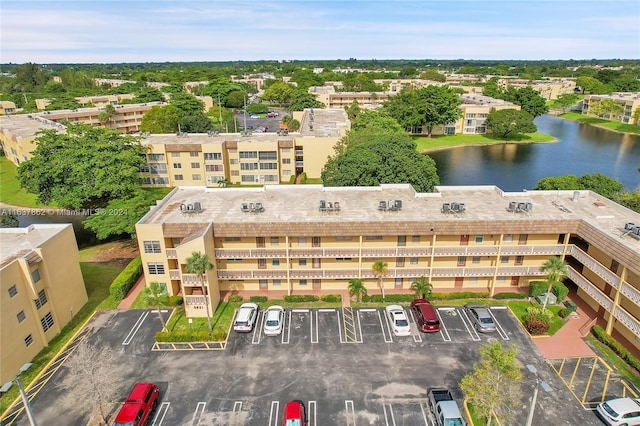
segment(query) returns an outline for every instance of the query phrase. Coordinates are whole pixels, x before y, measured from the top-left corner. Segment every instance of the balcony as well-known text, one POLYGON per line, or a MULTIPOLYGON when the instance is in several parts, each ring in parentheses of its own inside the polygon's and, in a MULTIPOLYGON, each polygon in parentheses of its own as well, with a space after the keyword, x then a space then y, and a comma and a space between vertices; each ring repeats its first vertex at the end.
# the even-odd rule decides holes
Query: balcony
POLYGON ((177 251, 174 249, 167 249, 166 252, 166 257, 169 259, 177 259, 177 251))
POLYGON ((561 245, 540 246, 536 245, 518 245, 514 246, 502 246, 501 251, 501 255, 561 255, 563 252, 563 246, 561 245))
POLYGON ((598 288, 579 274, 576 270, 571 267, 567 268, 567 269, 567 277, 573 281, 577 285, 597 302, 601 306, 607 311, 611 312, 613 305, 613 301, 598 288))
POLYGON ((220 259, 229 258, 235 259, 240 258, 282 258, 286 257, 286 249, 273 249, 256 248, 252 249, 218 249, 215 251, 216 257, 220 259))
POLYGON ((182 277, 183 284, 190 285, 199 285, 202 283, 201 282, 197 275, 193 274, 183 274, 182 277))
POLYGON ((485 255, 485 256, 498 254, 498 246, 485 246, 487 247, 479 246, 477 247, 473 246, 453 246, 449 247, 434 247, 433 254, 436 256, 478 256, 485 255))
POLYGON ((292 258, 321 258, 350 257, 359 257, 359 252, 358 248, 294 248, 289 251, 289 256, 292 258))
POLYGON ((195 296, 185 295, 184 298, 184 304, 187 306, 205 306, 206 304, 206 297, 201 295, 195 296))
POLYGON ((618 288, 620 277, 605 267, 585 252, 576 246, 572 245, 568 247, 568 253, 572 255, 577 260, 592 271, 597 275, 602 278, 609 284, 615 288, 618 288))
POLYGON ((169 270, 169 275, 171 280, 179 280, 181 279, 180 272, 179 270, 169 270))

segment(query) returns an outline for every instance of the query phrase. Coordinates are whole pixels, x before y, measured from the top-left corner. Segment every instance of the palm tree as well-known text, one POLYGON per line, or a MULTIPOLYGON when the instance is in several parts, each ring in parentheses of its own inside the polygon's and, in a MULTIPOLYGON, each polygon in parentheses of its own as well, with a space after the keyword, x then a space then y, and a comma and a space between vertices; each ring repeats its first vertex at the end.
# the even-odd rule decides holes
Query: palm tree
POLYGON ((151 282, 149 286, 145 287, 143 290, 143 302, 149 306, 155 307, 158 311, 158 313, 162 326, 162 331, 166 331, 166 325, 160 311, 161 307, 166 307, 169 303, 169 297, 167 293, 166 286, 165 284, 161 284, 157 282, 151 282))
POLYGON ((548 294, 551 292, 553 284, 560 281, 564 277, 567 275, 567 266, 564 260, 558 257, 552 257, 547 260, 540 268, 540 272, 541 271, 546 273, 546 279, 548 283, 548 286, 544 301, 542 308, 542 312, 544 312, 546 308, 548 300, 548 294))
POLYGON ((350 279, 348 287, 349 295, 353 296, 355 295, 358 303, 361 301, 361 297, 367 296, 367 290, 363 283, 362 279, 350 279))
POLYGON ((387 263, 381 260, 377 260, 372 266, 372 270, 375 276, 379 278, 383 302, 385 298, 384 285, 383 279, 386 274, 390 273, 389 272, 387 263))
POLYGON ((203 254, 199 252, 194 251, 191 256, 187 260, 186 268, 185 269, 187 273, 191 273, 196 275, 200 282, 203 295, 205 299, 206 314, 207 318, 209 332, 213 331, 212 330, 209 307, 209 302, 208 293, 205 288, 206 276, 206 271, 214 268, 207 254, 203 254))
POLYGON ((414 291, 417 298, 429 299, 430 298, 433 286, 423 275, 412 282, 411 287, 414 291))

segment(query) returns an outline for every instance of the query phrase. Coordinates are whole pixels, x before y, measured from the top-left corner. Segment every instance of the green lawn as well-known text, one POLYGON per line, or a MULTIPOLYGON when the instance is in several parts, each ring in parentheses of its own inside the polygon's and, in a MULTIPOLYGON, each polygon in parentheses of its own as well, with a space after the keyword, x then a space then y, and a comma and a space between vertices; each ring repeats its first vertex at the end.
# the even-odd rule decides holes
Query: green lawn
POLYGON ((54 206, 54 204, 47 206, 40 204, 36 202, 36 196, 21 188, 20 184, 17 177, 17 167, 8 159, 3 154, 0 158, 0 202, 18 206, 31 207, 49 207, 54 206))
POLYGON ((587 123, 612 130, 622 132, 636 134, 640 134, 640 125, 627 124, 619 122, 581 114, 573 112, 571 112, 560 114, 560 118, 587 123))
POLYGON ((412 138, 417 144, 417 149, 421 152, 427 152, 433 150, 451 148, 459 146, 473 146, 512 143, 529 143, 552 142, 557 141, 553 136, 538 132, 522 135, 516 140, 505 141, 501 139, 494 138, 489 135, 465 135, 461 134, 455 135, 436 135, 431 138, 424 136, 412 136, 412 138))
MULTIPOLYGON (((526 301, 511 301, 507 303, 507 304, 518 319, 522 322, 522 318, 526 313, 526 309, 530 307, 535 307, 539 308, 542 306, 537 303, 526 301)), ((566 319, 561 318, 557 315, 560 310, 565 307, 560 305, 555 306, 547 306, 548 310, 554 313, 553 319, 551 320, 550 327, 547 334, 549 335, 553 335, 566 323, 566 319)))

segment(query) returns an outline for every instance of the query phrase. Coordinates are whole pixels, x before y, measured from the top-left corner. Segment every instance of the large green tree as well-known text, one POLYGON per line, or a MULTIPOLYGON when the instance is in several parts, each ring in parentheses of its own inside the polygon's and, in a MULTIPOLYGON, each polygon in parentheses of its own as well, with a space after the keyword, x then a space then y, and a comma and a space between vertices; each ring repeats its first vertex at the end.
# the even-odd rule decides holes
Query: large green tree
POLYGON ((601 117, 606 117, 610 119, 616 119, 615 115, 621 115, 624 111, 624 106, 611 99, 602 99, 591 103, 586 113, 591 114, 601 117))
POLYGON ((501 98, 520 106, 522 111, 528 113, 534 118, 547 112, 548 108, 546 101, 539 93, 539 92, 528 86, 520 88, 509 87, 508 89, 501 98))
POLYGON ((140 166, 146 163, 143 154, 147 151, 136 137, 125 135, 113 130, 102 128, 96 128, 81 124, 73 124, 66 127, 66 133, 59 133, 54 129, 47 129, 39 132, 36 138, 36 146, 31 159, 20 164, 18 168, 18 177, 23 187, 28 191, 37 195, 37 200, 45 205, 55 201, 59 206, 72 208, 103 207, 112 199, 129 197, 136 192, 142 180, 138 172, 140 166))
POLYGON ((443 125, 454 122, 461 116, 462 112, 459 107, 462 102, 456 92, 446 86, 437 86, 432 85, 414 90, 403 89, 398 95, 391 97, 388 101, 384 103, 384 109, 403 126, 406 128, 417 128, 422 127, 426 128, 427 136, 431 137, 433 128, 438 125, 443 125))
POLYGON ((487 117, 486 122, 486 127, 490 130, 492 135, 502 139, 507 140, 514 138, 524 133, 531 133, 536 131, 537 127, 533 122, 533 118, 529 113, 510 108, 491 112, 487 117))
POLYGON ((502 425, 513 424, 514 416, 521 404, 521 388, 522 374, 517 361, 517 349, 513 343, 505 349, 500 341, 486 344, 480 347, 480 361, 474 364, 473 372, 463 377, 460 387, 466 399, 473 405, 476 415, 486 420, 486 424, 489 425, 494 415, 502 425))
POLYGON ((429 156, 423 155, 417 151, 415 142, 403 130, 386 129, 374 124, 358 130, 353 130, 335 146, 336 154, 327 161, 321 175, 323 182, 326 186, 376 186, 387 183, 407 183, 412 185, 417 192, 431 192, 434 186, 439 184, 435 163, 429 156))
POLYGON ((266 89, 261 97, 268 102, 282 105, 283 104, 288 104, 291 100, 295 92, 295 87, 290 84, 286 83, 282 81, 277 81, 273 83, 266 89))
POLYGON ((603 196, 610 199, 614 199, 620 194, 624 187, 624 185, 616 179, 597 173, 593 174, 584 174, 579 177, 573 175, 569 175, 554 177, 547 177, 540 180, 533 189, 536 190, 590 190, 603 196))
POLYGON ((178 108, 172 105, 167 105, 165 106, 154 106, 148 111, 144 115, 141 122, 140 130, 144 132, 157 133, 155 134, 166 133, 172 133, 178 131, 178 124, 181 118, 181 114, 178 108))
POLYGON ((294 111, 301 111, 307 108, 324 108, 324 104, 317 100, 315 94, 300 92, 299 91, 294 93, 292 97, 291 102, 289 106, 289 110, 294 111))

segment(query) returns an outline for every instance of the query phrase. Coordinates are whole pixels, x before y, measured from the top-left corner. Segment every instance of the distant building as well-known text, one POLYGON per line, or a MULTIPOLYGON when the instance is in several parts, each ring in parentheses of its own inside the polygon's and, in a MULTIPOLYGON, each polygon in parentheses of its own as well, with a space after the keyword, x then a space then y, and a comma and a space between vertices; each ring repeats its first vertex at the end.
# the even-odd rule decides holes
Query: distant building
POLYGON ((0 382, 5 383, 13 379, 23 364, 30 361, 57 336, 86 303, 88 299, 80 267, 78 250, 72 224, 49 224, 45 225, 32 225, 26 228, 0 228, 0 313, 0 382))
POLYGON ((633 116, 640 106, 640 92, 615 92, 607 95, 585 95, 582 104, 582 114, 588 115, 592 115, 590 112, 590 106, 594 103, 606 99, 614 101, 622 107, 622 112, 614 115, 605 115, 606 118, 628 124, 637 124, 637 120, 634 120, 633 116))
POLYGON ((14 102, 10 101, 0 101, 0 115, 4 115, 13 114, 16 110, 16 106, 14 102))

